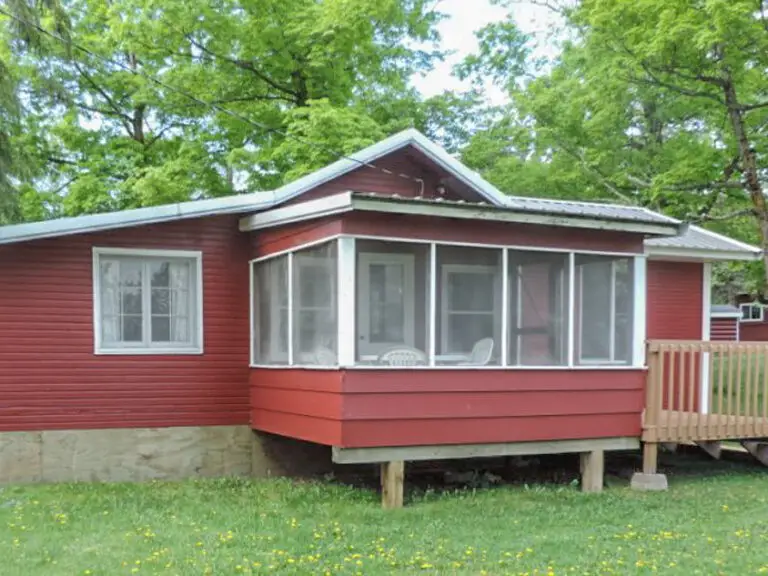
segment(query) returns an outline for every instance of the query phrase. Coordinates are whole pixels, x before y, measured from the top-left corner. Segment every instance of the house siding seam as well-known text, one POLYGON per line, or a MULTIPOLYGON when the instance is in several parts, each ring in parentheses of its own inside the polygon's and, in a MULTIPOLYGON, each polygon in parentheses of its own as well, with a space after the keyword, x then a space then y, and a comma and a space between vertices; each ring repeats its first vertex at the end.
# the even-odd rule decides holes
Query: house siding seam
POLYGON ((235 425, 248 424, 248 237, 238 231, 237 216, 218 216, 31 242, 0 248, 0 431, 235 425), (203 285, 204 355, 94 355, 92 256, 93 246, 169 250, 200 250, 203 255, 203 285))

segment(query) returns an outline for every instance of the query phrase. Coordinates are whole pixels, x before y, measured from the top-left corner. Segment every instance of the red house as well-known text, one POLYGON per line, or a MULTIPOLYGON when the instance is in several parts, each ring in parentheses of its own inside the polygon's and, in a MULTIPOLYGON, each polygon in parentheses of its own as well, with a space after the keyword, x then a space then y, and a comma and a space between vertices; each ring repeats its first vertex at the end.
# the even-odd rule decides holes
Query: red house
MULTIPOLYGON (((713 261, 759 258, 760 250, 642 208, 507 196, 417 132, 410 129, 274 191, 0 228, 0 481, 105 480, 278 472, 308 454, 295 451, 315 444, 333 448, 321 455, 340 463, 385 462, 386 481, 397 481, 401 461, 554 452, 583 452, 585 487, 598 488, 603 450, 638 448, 643 429, 647 339, 710 340, 710 268, 713 261), (312 443, 278 442, 253 430, 312 443)), ((701 365, 697 410, 705 413, 709 368, 701 365)))

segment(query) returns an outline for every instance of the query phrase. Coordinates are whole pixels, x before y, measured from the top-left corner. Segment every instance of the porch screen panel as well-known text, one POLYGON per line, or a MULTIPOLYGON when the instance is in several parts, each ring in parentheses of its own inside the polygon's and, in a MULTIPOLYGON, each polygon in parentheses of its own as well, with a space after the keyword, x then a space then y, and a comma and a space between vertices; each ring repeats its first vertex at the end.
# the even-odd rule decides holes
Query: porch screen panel
POLYGON ((436 332, 436 365, 464 364, 471 365, 499 365, 501 356, 500 349, 502 322, 502 251, 498 249, 438 245, 437 249, 436 332))
POLYGON ((336 240, 328 243, 294 252, 293 257, 293 289, 292 293, 293 351, 294 365, 326 365, 331 366, 337 364, 337 309, 338 305, 337 272, 338 252, 336 240))
POLYGON ((253 299, 252 308, 254 312, 253 327, 253 360, 255 364, 287 365, 289 360, 288 346, 289 299, 288 286, 288 255, 253 264, 253 299))
POLYGON ((576 287, 575 360, 579 365, 603 365, 630 364, 632 360, 633 310, 634 290, 632 258, 585 255, 576 254, 576 287))
POLYGON ((430 290, 430 248, 428 244, 358 239, 356 243, 356 289, 355 293, 356 321, 355 355, 356 363, 366 365, 426 365, 430 339, 429 328, 430 290))
POLYGON ((509 302, 508 307, 509 346, 508 361, 511 366, 565 366, 568 361, 569 254, 563 253, 509 250, 508 267, 509 282, 508 287, 509 302))

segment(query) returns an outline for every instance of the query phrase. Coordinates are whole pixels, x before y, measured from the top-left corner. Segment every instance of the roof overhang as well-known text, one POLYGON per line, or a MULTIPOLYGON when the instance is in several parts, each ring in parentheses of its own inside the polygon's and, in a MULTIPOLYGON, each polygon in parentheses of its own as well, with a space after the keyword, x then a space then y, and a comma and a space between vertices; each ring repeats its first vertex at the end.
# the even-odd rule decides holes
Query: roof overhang
POLYGON ((738 311, 734 312, 714 312, 710 313, 710 317, 716 319, 741 319, 742 313, 738 311))
POLYGON ((468 203, 411 198, 385 197, 346 192, 339 194, 298 204, 261 212, 241 219, 240 231, 253 231, 353 211, 358 211, 468 220, 483 222, 500 222, 626 232, 655 236, 677 236, 681 230, 681 224, 676 221, 646 221, 615 219, 600 219, 591 217, 558 215, 486 204, 468 203))
POLYGON ((763 254, 750 251, 722 250, 708 250, 646 245, 645 250, 647 257, 651 260, 686 261, 697 262, 738 261, 758 261, 763 254))

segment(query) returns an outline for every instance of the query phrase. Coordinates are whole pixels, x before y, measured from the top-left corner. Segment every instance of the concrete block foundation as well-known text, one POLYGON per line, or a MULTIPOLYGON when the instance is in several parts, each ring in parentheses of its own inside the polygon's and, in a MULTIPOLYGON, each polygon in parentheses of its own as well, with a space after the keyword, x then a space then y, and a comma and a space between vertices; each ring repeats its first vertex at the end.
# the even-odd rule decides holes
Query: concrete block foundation
POLYGON ((250 476, 296 476, 321 474, 331 470, 331 448, 286 438, 253 432, 249 426, 212 426, 208 427, 192 427, 41 431, 0 433, 0 484, 41 482, 174 480, 197 477, 250 476))

